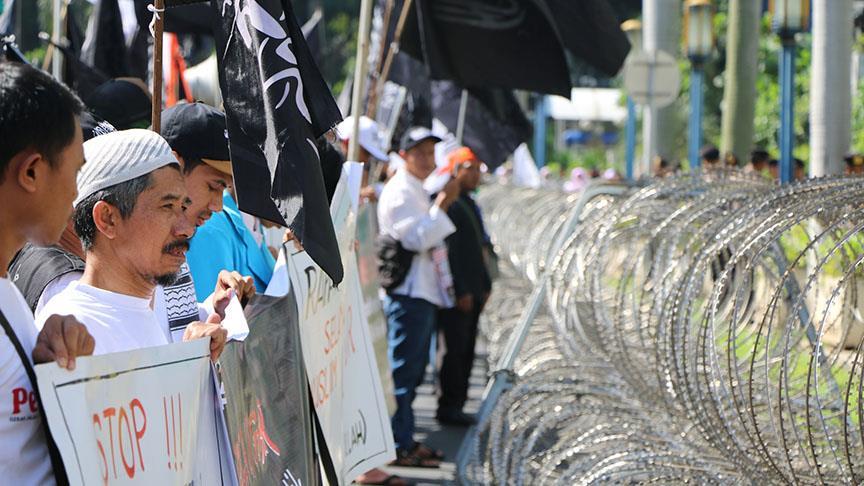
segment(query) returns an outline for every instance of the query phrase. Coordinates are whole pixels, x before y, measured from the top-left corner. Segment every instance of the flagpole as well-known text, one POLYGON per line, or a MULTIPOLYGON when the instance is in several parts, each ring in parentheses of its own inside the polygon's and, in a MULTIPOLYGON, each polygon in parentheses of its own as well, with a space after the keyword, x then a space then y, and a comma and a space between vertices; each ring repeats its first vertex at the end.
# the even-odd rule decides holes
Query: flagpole
MULTIPOLYGON (((389 76, 394 56, 399 52, 402 32, 407 21, 407 17, 412 6, 413 0, 406 0, 400 13, 393 39, 388 50, 385 60, 384 65, 378 78, 380 80, 386 81, 389 76)), ((377 103, 370 106, 368 111, 370 118, 374 118, 377 110, 377 103)), ((376 91, 380 91, 382 84, 376 86, 376 91)))
POLYGON ((457 142, 462 146, 465 123, 466 114, 467 110, 468 94, 468 89, 462 88, 459 110, 457 122, 457 130, 456 134, 457 142))
POLYGON ((358 145, 360 117, 364 111, 361 105, 364 91, 365 80, 368 70, 368 60, 367 56, 369 40, 372 6, 372 0, 362 0, 361 5, 357 46, 357 55, 356 59, 352 97, 352 135, 349 141, 348 161, 357 161, 359 157, 359 143, 358 145))
MULTIPOLYGON (((59 45, 60 43, 62 24, 62 0, 52 0, 52 37, 53 43, 59 45)), ((52 51, 51 55, 52 69, 52 74, 55 79, 62 81, 62 52, 52 46, 49 46, 52 51)))
POLYGON ((161 116, 163 77, 163 52, 163 18, 165 10, 164 0, 154 0, 153 6, 154 22, 153 37, 154 35, 152 94, 152 110, 151 114, 153 131, 159 133, 161 129, 161 116))
POLYGON ((382 79, 381 76, 388 46, 387 42, 390 20, 392 16, 395 0, 387 0, 383 17, 382 33, 376 63, 370 85, 368 89, 369 97, 366 107, 366 112, 370 118, 374 118, 377 112, 377 104, 379 88, 382 82, 386 82, 386 79, 382 79))

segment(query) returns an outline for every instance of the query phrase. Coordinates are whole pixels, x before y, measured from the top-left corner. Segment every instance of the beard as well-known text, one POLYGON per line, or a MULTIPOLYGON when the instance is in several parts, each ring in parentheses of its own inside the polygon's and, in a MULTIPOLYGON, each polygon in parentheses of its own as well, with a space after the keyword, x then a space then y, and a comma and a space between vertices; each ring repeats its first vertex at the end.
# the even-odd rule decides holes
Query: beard
POLYGON ((169 274, 155 276, 154 279, 157 285, 164 287, 170 286, 177 282, 180 273, 177 272, 169 274))
MULTIPOLYGON (((156 284, 165 287, 172 285, 177 282, 179 275, 179 268, 171 273, 156 275, 152 277, 156 284)), ((179 239, 163 247, 163 253, 166 254, 171 255, 173 251, 178 249, 183 250, 184 254, 189 248, 189 239, 179 239)))

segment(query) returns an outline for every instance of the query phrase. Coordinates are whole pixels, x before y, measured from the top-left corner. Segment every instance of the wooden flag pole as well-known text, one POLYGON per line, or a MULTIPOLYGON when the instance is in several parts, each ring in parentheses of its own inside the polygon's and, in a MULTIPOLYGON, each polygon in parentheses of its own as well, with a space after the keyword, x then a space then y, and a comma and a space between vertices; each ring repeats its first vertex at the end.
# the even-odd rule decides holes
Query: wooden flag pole
POLYGON ((369 97, 365 108, 370 117, 373 119, 377 110, 378 88, 379 84, 385 81, 380 78, 388 47, 387 40, 390 21, 395 4, 395 0, 387 0, 383 16, 383 23, 379 49, 374 70, 372 71, 371 84, 368 89, 369 97))
MULTIPOLYGON (((61 0, 53 0, 52 5, 52 31, 51 36, 54 44, 60 44, 61 42, 63 23, 62 21, 65 16, 66 7, 63 5, 61 0)), ((48 46, 51 51, 51 72, 55 79, 62 81, 62 52, 52 44, 48 46)))
POLYGON ((361 105, 364 91, 365 80, 368 70, 368 51, 372 6, 372 0, 362 0, 360 15, 354 78, 352 97, 352 135, 349 141, 348 161, 358 161, 359 155, 359 131, 360 117, 365 111, 361 105))
MULTIPOLYGON (((383 67, 378 77, 379 82, 376 85, 376 92, 372 94, 377 101, 377 95, 383 88, 389 75, 395 55, 399 52, 402 33, 406 24, 408 15, 412 7, 413 0, 405 0, 404 4, 401 11, 394 34, 394 37, 387 52, 383 67)), ((377 103, 370 103, 368 112, 370 118, 374 118, 377 110, 377 103)), ((387 28, 385 24, 385 33, 387 28)))
POLYGON ((163 76, 163 61, 162 57, 163 45, 163 34, 165 5, 164 0, 154 0, 152 11, 154 16, 152 33, 154 37, 154 48, 152 88, 152 110, 151 114, 152 122, 152 130, 159 133, 161 128, 161 123, 163 76))

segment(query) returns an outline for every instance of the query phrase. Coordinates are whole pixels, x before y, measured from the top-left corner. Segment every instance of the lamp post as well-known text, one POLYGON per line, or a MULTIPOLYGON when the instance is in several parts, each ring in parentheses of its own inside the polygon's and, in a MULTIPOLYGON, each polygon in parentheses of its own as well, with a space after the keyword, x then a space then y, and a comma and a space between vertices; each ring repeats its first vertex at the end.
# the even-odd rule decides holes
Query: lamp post
MULTIPOLYGON (((636 135, 637 115, 636 106, 631 96, 628 95, 626 101, 628 115, 625 129, 626 145, 625 152, 626 176, 627 180, 633 180, 634 173, 636 135)), ((626 34, 631 47, 631 53, 637 53, 642 51, 642 23, 638 20, 628 20, 621 24, 622 31, 626 34)))
POLYGON ((687 54, 691 64, 690 95, 689 144, 688 154, 691 170, 695 170, 701 165, 700 150, 702 139, 704 64, 710 55, 714 47, 713 22, 713 6, 711 0, 689 0, 686 5, 686 12, 685 17, 687 32, 686 40, 687 54))
POLYGON ((772 29, 780 37, 782 45, 780 64, 781 122, 779 141, 781 154, 780 165, 780 183, 789 183, 792 179, 792 154, 794 142, 794 88, 795 56, 796 47, 795 34, 808 29, 809 25, 810 0, 773 0, 771 4, 772 20, 772 29))

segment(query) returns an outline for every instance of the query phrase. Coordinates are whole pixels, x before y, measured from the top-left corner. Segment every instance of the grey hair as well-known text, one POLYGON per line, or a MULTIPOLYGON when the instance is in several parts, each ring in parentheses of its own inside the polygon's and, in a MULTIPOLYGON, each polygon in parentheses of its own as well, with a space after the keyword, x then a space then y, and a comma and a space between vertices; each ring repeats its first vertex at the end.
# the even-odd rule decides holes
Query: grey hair
POLYGON ((80 240, 85 251, 89 251, 93 246, 97 231, 93 215, 93 210, 97 202, 104 201, 118 209, 121 218, 126 219, 131 216, 139 195, 152 186, 151 172, 125 182, 120 183, 98 191, 82 200, 75 209, 73 216, 74 229, 80 240))

